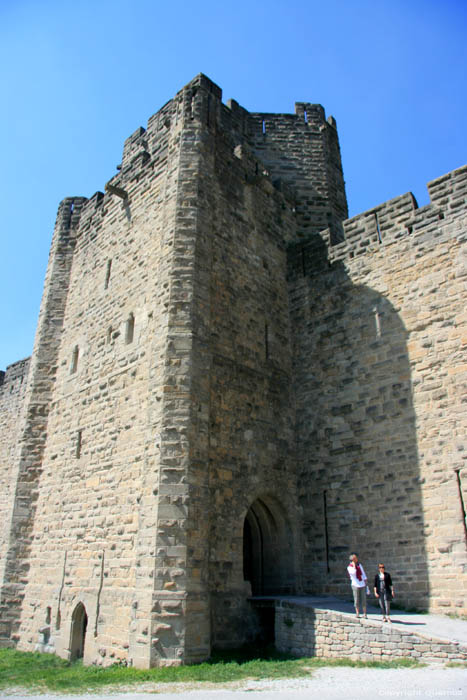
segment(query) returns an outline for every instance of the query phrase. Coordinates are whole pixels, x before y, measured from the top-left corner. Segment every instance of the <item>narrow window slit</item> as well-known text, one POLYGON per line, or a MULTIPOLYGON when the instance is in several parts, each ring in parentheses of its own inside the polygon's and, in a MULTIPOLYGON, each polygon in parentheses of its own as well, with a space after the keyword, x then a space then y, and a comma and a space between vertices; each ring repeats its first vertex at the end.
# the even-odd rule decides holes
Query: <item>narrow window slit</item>
POLYGON ((132 312, 129 316, 128 320, 126 321, 125 338, 125 342, 126 344, 130 344, 133 342, 135 321, 133 313, 132 312))
POLYGON ((266 124, 264 118, 262 121, 262 133, 265 134, 266 134, 266 124))
POLYGON ((382 242, 382 238, 379 223, 378 217, 376 212, 374 213, 376 229, 378 237, 378 241, 381 245, 382 242))
POLYGON ((373 310, 375 321, 376 336, 379 338, 381 337, 381 320, 379 311, 377 307, 374 307, 373 310))
POLYGON ((304 119, 305 123, 308 123, 307 112, 306 108, 304 111, 304 119))
POLYGON ((107 263, 106 272, 104 288, 107 289, 109 285, 111 274, 112 260, 108 258, 107 263))
POLYGON ((75 346, 73 350, 70 368, 70 373, 76 373, 78 367, 79 355, 79 347, 75 346))
POLYGON ((82 443, 82 430, 79 430, 77 434, 76 447, 75 455, 77 459, 79 459, 81 455, 82 443))

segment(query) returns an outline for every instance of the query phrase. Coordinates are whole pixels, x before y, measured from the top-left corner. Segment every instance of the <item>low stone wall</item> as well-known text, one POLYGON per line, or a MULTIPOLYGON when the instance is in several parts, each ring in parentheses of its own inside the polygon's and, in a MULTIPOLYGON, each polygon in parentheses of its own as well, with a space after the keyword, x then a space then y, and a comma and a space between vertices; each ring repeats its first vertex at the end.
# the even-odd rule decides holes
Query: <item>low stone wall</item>
POLYGON ((462 661, 467 659, 467 646, 457 643, 428 637, 402 630, 398 627, 371 620, 364 619, 333 611, 316 609, 308 605, 281 601, 277 601, 275 609, 275 642, 277 650, 299 656, 336 657, 349 657, 355 660, 384 660, 390 658, 411 658, 426 662, 462 661))

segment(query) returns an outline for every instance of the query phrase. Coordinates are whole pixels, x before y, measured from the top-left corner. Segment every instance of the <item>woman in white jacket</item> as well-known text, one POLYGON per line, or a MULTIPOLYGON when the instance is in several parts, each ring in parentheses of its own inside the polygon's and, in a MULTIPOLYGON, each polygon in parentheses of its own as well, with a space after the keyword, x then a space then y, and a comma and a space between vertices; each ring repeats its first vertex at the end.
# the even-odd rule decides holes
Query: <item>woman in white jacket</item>
POLYGON ((362 565, 358 561, 358 557, 356 553, 352 553, 349 558, 350 559, 350 563, 347 569, 350 578, 356 614, 356 618, 360 618, 360 608, 363 612, 364 618, 367 618, 366 596, 367 582, 367 577, 362 565))

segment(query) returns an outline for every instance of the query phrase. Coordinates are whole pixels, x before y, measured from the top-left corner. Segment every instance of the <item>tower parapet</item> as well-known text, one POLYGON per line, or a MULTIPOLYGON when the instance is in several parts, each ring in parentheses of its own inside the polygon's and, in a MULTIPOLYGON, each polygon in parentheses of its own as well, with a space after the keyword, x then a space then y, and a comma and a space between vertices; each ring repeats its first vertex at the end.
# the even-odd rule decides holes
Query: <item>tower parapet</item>
POLYGON ((296 193, 297 237, 303 237, 329 227, 333 244, 342 240, 341 222, 348 217, 348 212, 336 124, 333 118, 326 120, 324 108, 320 105, 309 103, 296 103, 296 114, 279 114, 257 113, 250 115, 250 125, 249 140, 258 156, 270 172, 273 179, 278 178, 285 181, 296 193))

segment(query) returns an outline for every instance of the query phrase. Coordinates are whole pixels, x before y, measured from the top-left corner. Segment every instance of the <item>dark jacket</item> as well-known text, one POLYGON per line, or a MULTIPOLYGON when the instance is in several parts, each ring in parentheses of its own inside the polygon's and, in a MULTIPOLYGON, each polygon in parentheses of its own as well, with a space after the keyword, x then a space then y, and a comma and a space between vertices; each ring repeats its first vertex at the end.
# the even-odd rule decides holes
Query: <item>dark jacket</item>
MULTIPOLYGON (((392 598, 392 580, 390 575, 387 571, 384 574, 384 580, 386 593, 388 598, 392 598)), ((381 583, 379 576, 380 575, 376 573, 374 581, 374 587, 379 595, 381 595, 380 587, 381 583)))

